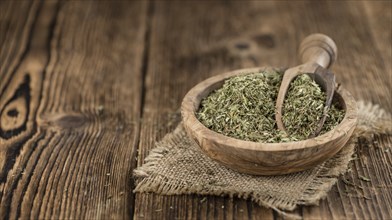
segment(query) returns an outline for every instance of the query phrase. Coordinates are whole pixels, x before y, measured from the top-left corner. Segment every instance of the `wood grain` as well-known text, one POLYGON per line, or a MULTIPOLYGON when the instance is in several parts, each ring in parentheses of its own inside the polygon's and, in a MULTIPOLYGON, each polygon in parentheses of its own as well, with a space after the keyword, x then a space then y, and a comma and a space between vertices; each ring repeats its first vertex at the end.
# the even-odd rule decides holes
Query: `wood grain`
MULTIPOLYGON (((364 10, 362 11, 366 16, 369 27, 370 36, 374 44, 370 44, 374 47, 374 52, 373 52, 380 61, 379 65, 381 70, 377 74, 383 77, 381 78, 391 85, 392 83, 392 51, 391 47, 392 31, 392 14, 391 10, 392 6, 392 1, 376 1, 372 2, 368 1, 362 1, 364 10)), ((389 93, 377 97, 381 103, 382 106, 392 112, 392 96, 391 93, 389 93)), ((388 87, 382 89, 389 89, 390 92, 392 88, 388 87)))
MULTIPOLYGON (((357 98, 374 102, 392 112, 391 79, 391 7, 391 1, 224 1, 220 2, 138 1, 7 1, 0 1, 0 219, 32 218, 119 219, 127 218, 144 219, 280 219, 276 213, 245 200, 222 197, 204 197, 192 195, 164 196, 149 194, 132 195, 133 180, 131 174, 137 162, 140 166, 154 143, 174 128, 179 119, 177 110, 185 93, 199 82, 211 76, 236 69, 260 66, 288 67, 298 64, 297 47, 300 40, 311 33, 320 32, 331 36, 336 42, 339 49, 339 57, 333 69, 339 82, 357 98)), ((358 158, 352 161, 350 172, 343 176, 319 206, 301 207, 294 211, 307 219, 388 219, 392 214, 392 176, 392 139, 387 136, 379 136, 374 143, 361 142, 357 152, 358 158)))
POLYGON ((131 170, 134 165, 138 139, 142 89, 142 77, 141 72, 143 59, 146 10, 144 2, 101 2, 97 5, 93 2, 19 1, 1 1, 1 29, 0 116, 0 157, 1 161, 0 196, 0 218, 10 219, 87 218, 131 218, 133 202, 131 170))

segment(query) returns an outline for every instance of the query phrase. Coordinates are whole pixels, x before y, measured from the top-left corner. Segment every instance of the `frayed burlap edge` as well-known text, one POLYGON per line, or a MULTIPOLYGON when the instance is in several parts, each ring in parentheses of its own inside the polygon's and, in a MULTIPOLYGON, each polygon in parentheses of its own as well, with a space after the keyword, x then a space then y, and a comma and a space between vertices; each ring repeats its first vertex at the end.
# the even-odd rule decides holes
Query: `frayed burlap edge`
MULTIPOLYGON (((337 181, 337 177, 346 170, 349 161, 354 150, 354 143, 352 142, 345 146, 343 150, 338 153, 333 161, 334 162, 327 161, 321 166, 317 176, 309 184, 307 188, 304 192, 300 200, 295 203, 288 203, 287 201, 269 197, 268 195, 262 195, 252 192, 245 193, 236 191, 224 190, 213 190, 202 188, 198 185, 182 187, 184 180, 177 181, 169 180, 162 176, 154 174, 150 175, 153 171, 156 165, 159 165, 160 161, 170 149, 166 147, 158 147, 152 150, 145 160, 145 164, 134 171, 134 175, 139 178, 143 178, 137 185, 135 192, 151 192, 164 195, 176 195, 187 194, 210 195, 236 197, 246 199, 250 199, 260 205, 269 208, 271 208, 284 216, 291 218, 298 218, 298 216, 286 213, 282 210, 290 211, 294 210, 297 205, 316 205, 321 198, 325 197, 330 189, 337 181)), ((175 137, 183 128, 180 126, 171 134, 175 137)), ((172 136, 165 136, 163 140, 172 136)))
POLYGON ((151 192, 164 195, 174 195, 187 194, 210 195, 236 197, 246 199, 250 199, 262 206, 270 208, 287 217, 296 218, 300 216, 285 213, 285 211, 292 211, 299 205, 317 205, 320 199, 325 198, 328 192, 337 181, 337 177, 346 171, 358 138, 361 137, 371 140, 375 135, 382 134, 392 134, 392 117, 377 105, 361 101, 357 103, 358 105, 358 123, 352 137, 349 142, 334 158, 327 161, 322 164, 319 169, 316 177, 311 181, 299 200, 294 203, 289 203, 276 198, 272 198, 267 195, 258 195, 251 191, 246 193, 233 190, 217 190, 204 188, 199 185, 188 185, 184 186, 184 180, 169 180, 161 175, 153 174, 154 169, 161 161, 161 159, 174 147, 164 147, 160 144, 170 138, 172 143, 179 143, 186 137, 181 125, 176 128, 173 132, 166 135, 160 142, 156 144, 157 147, 151 150, 150 154, 146 157, 143 165, 134 170, 134 176, 138 178, 142 178, 135 188, 134 192, 151 192))

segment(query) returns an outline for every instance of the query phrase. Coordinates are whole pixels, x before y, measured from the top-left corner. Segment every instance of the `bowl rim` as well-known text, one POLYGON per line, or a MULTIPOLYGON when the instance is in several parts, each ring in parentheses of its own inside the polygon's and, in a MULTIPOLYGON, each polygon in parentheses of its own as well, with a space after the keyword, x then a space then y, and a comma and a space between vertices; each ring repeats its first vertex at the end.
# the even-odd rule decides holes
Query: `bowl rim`
MULTIPOLYGON (((316 137, 304 140, 292 142, 273 143, 257 142, 242 140, 223 135, 208 128, 197 119, 195 114, 201 102, 195 103, 199 97, 200 100, 206 96, 201 94, 214 85, 231 77, 239 75, 245 75, 258 72, 267 71, 283 71, 285 68, 278 68, 267 66, 266 67, 246 68, 234 70, 210 77, 194 86, 184 97, 181 106, 182 122, 188 134, 194 139, 198 139, 200 138, 208 140, 217 144, 226 145, 230 142, 230 147, 246 150, 265 152, 286 151, 306 149, 319 146, 341 137, 344 135, 349 135, 352 128, 356 125, 357 117, 357 107, 354 97, 340 85, 335 92, 342 98, 346 111, 343 120, 333 129, 323 134, 316 137), (193 137, 192 133, 196 132, 200 137, 193 137)), ((213 89, 207 93, 209 94, 213 89)))

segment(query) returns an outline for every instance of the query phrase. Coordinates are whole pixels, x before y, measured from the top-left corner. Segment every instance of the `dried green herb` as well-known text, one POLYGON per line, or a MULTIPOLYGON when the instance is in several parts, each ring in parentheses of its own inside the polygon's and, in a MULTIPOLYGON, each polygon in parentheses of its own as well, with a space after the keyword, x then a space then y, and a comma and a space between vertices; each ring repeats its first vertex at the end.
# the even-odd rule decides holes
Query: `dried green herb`
MULTIPOLYGON (((282 78, 282 73, 274 72, 262 72, 252 74, 234 77, 226 80, 222 87, 216 90, 202 100, 200 108, 196 115, 199 120, 208 128, 222 134, 239 139, 258 142, 266 142, 271 143, 295 141, 306 139, 314 129, 322 114, 326 97, 319 87, 310 77, 305 74, 298 77, 291 83, 283 108, 283 121, 286 127, 288 134, 277 129, 275 118, 275 104, 279 88, 282 78)), ((328 131, 338 124, 344 118, 344 111, 332 105, 325 123, 322 133, 328 131)))
MULTIPOLYGON (((323 115, 323 111, 326 98, 325 94, 321 89, 316 82, 311 79, 306 73, 299 76, 290 84, 288 92, 286 96, 283 108, 283 121, 286 129, 289 133, 291 137, 298 137, 298 140, 307 139, 317 127, 318 123, 323 115)), ((328 117, 324 124, 321 134, 322 134, 330 130, 338 124, 344 118, 344 111, 340 110, 334 105, 332 105, 327 116, 328 117)))

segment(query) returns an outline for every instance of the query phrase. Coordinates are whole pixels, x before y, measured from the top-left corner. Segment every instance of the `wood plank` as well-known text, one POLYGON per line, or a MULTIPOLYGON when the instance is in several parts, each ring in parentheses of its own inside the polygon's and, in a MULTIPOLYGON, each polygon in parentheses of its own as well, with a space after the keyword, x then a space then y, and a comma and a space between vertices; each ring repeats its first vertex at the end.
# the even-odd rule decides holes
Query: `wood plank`
MULTIPOLYGON (((391 100, 389 85, 388 67, 382 62, 388 62, 386 57, 377 51, 372 42, 371 27, 363 14, 365 10, 361 2, 296 1, 292 2, 273 1, 253 2, 229 2, 182 3, 174 2, 167 3, 154 2, 150 13, 151 21, 147 71, 145 89, 145 93, 138 160, 139 167, 155 142, 159 140, 174 128, 169 116, 175 114, 186 92, 198 82, 210 76, 233 69, 266 65, 279 66, 292 66, 298 63, 296 56, 298 44, 307 34, 321 32, 331 36, 337 43, 339 50, 338 60, 333 68, 337 75, 338 81, 357 97, 377 103, 391 111, 391 100)), ((270 219, 278 217, 271 210, 263 209, 251 202, 230 198, 187 196, 160 196, 152 194, 136 194, 135 219, 154 219, 169 218, 188 219, 192 218, 211 219, 231 218, 236 219, 270 219), (232 207, 222 211, 222 207, 232 207)), ((349 197, 345 195, 346 185, 341 179, 319 206, 300 208, 294 212, 308 219, 320 218, 324 219, 355 218, 385 218, 391 211, 384 206, 390 201, 391 191, 388 187, 389 176, 385 175, 375 183, 385 182, 387 188, 379 189, 370 185, 366 192, 375 191, 370 202, 366 199, 349 197)), ((381 175, 389 171, 390 159, 379 160, 382 155, 375 153, 376 149, 363 143, 360 149, 367 149, 357 163, 362 163, 367 158, 375 162, 364 169, 361 164, 353 164, 352 172, 341 178, 350 178, 363 185, 358 175, 366 175, 373 180, 375 174, 369 174, 377 169, 381 175)), ((381 137, 380 143, 390 143, 388 137, 381 137)), ((381 45, 391 46, 383 37, 381 45)))
POLYGON ((1 4, 1 46, 0 61, 2 65, 0 73, 0 146, 1 171, 0 186, 0 218, 38 218, 42 219, 55 218, 84 218, 89 219, 104 218, 130 218, 133 214, 133 195, 131 191, 132 182, 131 173, 135 163, 136 148, 138 140, 142 90, 141 86, 146 14, 146 4, 142 2, 109 2, 75 1, 67 2, 45 1, 9 1, 1 4))
POLYGON ((358 157, 349 165, 349 172, 342 176, 337 184, 328 194, 326 199, 322 200, 319 207, 303 207, 303 213, 305 218, 330 219, 340 219, 344 218, 353 219, 388 219, 392 214, 392 207, 389 205, 392 204, 392 177, 391 142, 391 138, 381 136, 377 138, 375 143, 370 143, 362 142, 359 146, 356 153, 358 157))
MULTIPOLYGON (((269 11, 277 7, 274 2, 267 2, 260 4, 253 2, 246 3, 242 2, 187 2, 183 4, 176 2, 154 2, 151 9, 150 46, 145 88, 145 104, 143 110, 143 120, 139 147, 138 164, 140 166, 155 142, 163 137, 163 135, 175 128, 169 119, 178 109, 185 93, 198 82, 208 77, 228 70, 263 65, 287 65, 294 62, 294 58, 285 54, 295 54, 295 39, 289 37, 294 29, 286 28, 284 24, 279 21, 280 15, 260 13, 269 11), (272 57, 282 57, 281 61, 272 57), (242 44, 249 48, 243 50, 242 44)), ((175 218, 182 219, 200 218, 205 219, 217 218, 240 219, 250 218, 254 219, 267 218, 273 218, 273 212, 248 201, 223 197, 201 197, 192 195, 188 196, 161 196, 150 194, 137 194, 134 218, 147 219, 175 218)))
MULTIPOLYGON (((365 13, 369 27, 373 42, 372 44, 377 51, 377 57, 382 59, 382 62, 385 67, 385 79, 387 83, 392 84, 392 48, 391 44, 392 34, 392 1, 362 1, 365 13)), ((387 107, 392 113, 392 103, 390 102, 387 107)), ((390 87, 388 91, 391 91, 390 87)), ((391 97, 389 95, 389 100, 391 97)))
MULTIPOLYGON (((11 71, 8 70, 15 68, 19 60, 23 54, 23 50, 26 46, 28 34, 31 30, 33 18, 36 14, 38 9, 37 5, 27 1, 0 1, 0 46, 1 44, 0 56, 1 64, 0 69, 2 78, 0 79, 5 81, 9 79, 11 71), (18 11, 13 9, 18 8, 18 11)), ((0 91, 4 91, 2 87, 0 87, 0 91)), ((0 86, 4 86, 3 83, 0 86)))
MULTIPOLYGON (((0 87, 0 94, 2 94, 5 88, 5 82, 9 80, 12 71, 7 71, 8 69, 13 68, 17 65, 17 61, 20 59, 23 54, 23 45, 25 46, 28 37, 26 33, 28 33, 32 26, 32 19, 37 12, 37 4, 29 4, 25 1, 16 3, 9 1, 2 1, 0 7, 0 19, 1 23, 0 27, 1 31, 0 36, 1 36, 0 40, 1 44, 0 57, 1 62, 0 69, 1 80, 0 87), (20 8, 13 13, 11 9, 16 7, 20 8), (26 15, 26 19, 20 19, 22 15, 26 15), (5 43, 7 42, 14 42, 12 43, 5 43)), ((5 157, 5 153, 3 153, 4 148, 0 148, 0 152, 3 152, 0 155, 0 170, 4 169, 6 159, 5 157)), ((4 172, 0 172, 0 179, 6 178, 3 173, 4 172)))
MULTIPOLYGON (((391 75, 387 68, 391 62, 386 52, 382 53, 375 45, 379 44, 391 49, 391 41, 385 38, 374 38, 371 33, 381 33, 381 29, 375 29, 368 21, 368 17, 364 16, 365 12, 362 2, 310 2, 297 3, 290 6, 293 11, 307 11, 307 13, 296 13, 295 26, 304 31, 299 36, 304 36, 309 33, 322 31, 336 40, 339 51, 338 60, 334 68, 339 82, 349 90, 358 99, 368 100, 380 105, 391 112, 391 102, 390 83, 391 75), (335 30, 339 26, 339 31, 335 30)), ((326 199, 321 201, 319 207, 305 207, 302 211, 304 219, 332 219, 350 218, 359 219, 384 219, 391 215, 391 210, 384 205, 389 204, 392 192, 389 188, 378 188, 371 185, 364 185, 359 176, 365 176, 370 178, 372 182, 388 184, 390 180, 390 162, 382 158, 382 154, 376 154, 379 148, 390 142, 390 137, 382 136, 378 144, 371 146, 365 142, 360 144, 361 157, 351 165, 352 172, 342 176, 337 184, 328 194, 326 199), (361 188, 351 189, 343 180, 353 181, 363 188, 363 193, 361 188), (364 166, 362 164, 370 160, 375 161, 364 166), (379 175, 375 174, 373 170, 380 170, 379 175), (377 181, 380 177, 382 180, 377 181), (371 198, 370 202, 367 198, 371 198)), ((388 20, 387 15, 381 20, 387 24, 388 20)))

